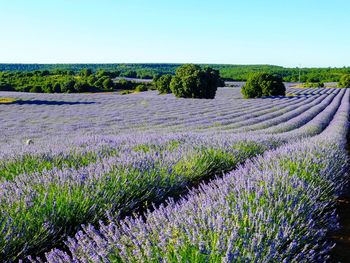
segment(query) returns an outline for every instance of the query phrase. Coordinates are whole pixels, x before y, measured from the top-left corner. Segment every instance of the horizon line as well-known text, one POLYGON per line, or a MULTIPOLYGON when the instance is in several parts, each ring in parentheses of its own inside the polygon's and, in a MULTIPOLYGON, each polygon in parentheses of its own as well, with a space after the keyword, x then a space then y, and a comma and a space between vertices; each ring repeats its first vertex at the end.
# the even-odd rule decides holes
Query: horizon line
POLYGON ((0 62, 0 65, 115 65, 122 64, 126 65, 137 64, 152 64, 157 65, 157 64, 180 65, 186 64, 209 65, 214 65, 237 66, 273 66, 287 68, 349 68, 350 66, 313 66, 297 66, 283 65, 263 63, 259 63, 255 64, 256 63, 248 64, 244 63, 240 64, 239 63, 235 64, 227 63, 213 63, 193 62, 0 62))

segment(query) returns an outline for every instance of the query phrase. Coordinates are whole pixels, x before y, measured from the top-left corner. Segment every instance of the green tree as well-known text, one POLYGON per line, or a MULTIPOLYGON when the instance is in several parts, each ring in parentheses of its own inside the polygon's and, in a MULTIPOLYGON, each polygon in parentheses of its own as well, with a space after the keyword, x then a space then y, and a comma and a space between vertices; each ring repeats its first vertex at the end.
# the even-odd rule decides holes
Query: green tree
POLYGON ((61 91, 61 87, 60 83, 55 83, 53 87, 53 92, 56 93, 60 93, 61 91))
POLYGON ((80 75, 83 77, 88 77, 92 75, 92 70, 90 69, 84 69, 80 71, 80 75))
POLYGON ((102 84, 104 89, 108 90, 113 88, 114 84, 112 80, 110 78, 106 78, 103 82, 102 84))
POLYGON ((143 84, 140 84, 136 86, 135 91, 138 92, 142 92, 147 91, 147 86, 143 84))
POLYGON ((221 82, 218 71, 208 67, 209 68, 202 69, 200 66, 192 64, 186 64, 179 67, 176 71, 176 75, 172 79, 170 83, 170 90, 174 93, 176 97, 189 98, 197 98, 214 99, 217 89, 221 82))
POLYGON ((338 82, 338 87, 343 88, 350 88, 350 74, 344 74, 340 79, 339 84, 338 82))
POLYGON ((90 86, 94 86, 94 84, 97 80, 97 78, 93 75, 92 75, 88 77, 87 80, 87 81, 90 86))
POLYGON ((47 70, 45 70, 41 72, 41 76, 49 76, 50 74, 51 73, 47 70))
POLYGON ((280 95, 284 96, 286 90, 281 78, 277 76, 267 73, 254 73, 249 76, 247 82, 242 88, 242 93, 245 98, 259 98, 263 96, 276 96, 280 95))
POLYGON ((122 77, 137 78, 137 72, 133 70, 129 70, 127 71, 126 71, 120 74, 122 77))
POLYGON ((68 80, 64 81, 61 85, 61 92, 64 93, 72 93, 76 91, 74 87, 76 83, 75 80, 68 80))
POLYGON ((127 90, 135 89, 134 88, 134 83, 133 83, 130 81, 128 81, 124 79, 120 79, 115 85, 116 89, 127 90))
POLYGON ((173 77, 173 76, 169 74, 166 74, 159 77, 154 80, 154 84, 156 88, 159 92, 161 94, 171 93, 170 84, 173 77))
POLYGON ((97 69, 96 76, 97 78, 101 78, 102 77, 107 76, 107 72, 105 70, 101 69, 99 69, 98 71, 97 69))
POLYGON ((29 91, 29 92, 34 93, 42 93, 43 91, 41 86, 36 86, 32 87, 29 91))
POLYGON ((50 83, 45 83, 47 84, 43 87, 43 91, 46 93, 53 93, 53 85, 50 83))
POLYGON ((88 84, 88 83, 82 81, 79 81, 75 82, 74 86, 74 90, 77 92, 88 92, 90 87, 88 84))

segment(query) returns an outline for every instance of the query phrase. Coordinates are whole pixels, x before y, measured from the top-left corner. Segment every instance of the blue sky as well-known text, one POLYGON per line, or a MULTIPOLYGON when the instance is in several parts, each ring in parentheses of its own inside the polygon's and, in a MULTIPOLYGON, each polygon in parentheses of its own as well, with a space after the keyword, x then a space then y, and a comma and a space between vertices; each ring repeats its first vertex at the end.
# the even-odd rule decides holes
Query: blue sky
POLYGON ((292 1, 274 0, 210 0, 179 0, 175 1, 157 0, 45 0, 0 0, 0 63, 138 63, 147 62, 190 63, 261 64, 272 64, 286 66, 341 66, 350 66, 350 17, 348 13, 350 9, 350 0, 296 0, 292 1))

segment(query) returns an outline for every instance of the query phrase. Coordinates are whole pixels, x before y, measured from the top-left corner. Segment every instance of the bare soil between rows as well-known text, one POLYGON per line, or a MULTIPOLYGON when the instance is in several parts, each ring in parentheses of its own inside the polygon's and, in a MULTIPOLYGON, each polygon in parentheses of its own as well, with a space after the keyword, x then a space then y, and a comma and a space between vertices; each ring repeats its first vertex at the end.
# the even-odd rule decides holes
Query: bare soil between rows
MULTIPOLYGON (((338 263, 338 262, 345 263, 350 263, 350 177, 348 176, 347 180, 348 180, 343 192, 341 196, 337 199, 336 203, 336 207, 337 213, 339 217, 340 228, 336 231, 330 233, 330 240, 334 242, 335 246, 331 254, 331 262, 338 263)), ((350 130, 347 137, 347 150, 350 160, 350 130)))

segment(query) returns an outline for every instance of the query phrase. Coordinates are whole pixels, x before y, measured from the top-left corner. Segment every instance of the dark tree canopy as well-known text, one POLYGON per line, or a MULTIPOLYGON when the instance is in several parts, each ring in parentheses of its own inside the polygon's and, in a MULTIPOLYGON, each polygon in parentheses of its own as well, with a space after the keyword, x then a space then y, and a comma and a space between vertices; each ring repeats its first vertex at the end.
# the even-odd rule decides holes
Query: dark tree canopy
POLYGON ((107 89, 112 89, 114 85, 113 81, 109 78, 106 78, 102 83, 104 89, 109 90, 107 89))
POLYGON ((135 91, 138 92, 143 92, 148 90, 147 86, 143 84, 140 84, 136 86, 135 91))
POLYGON ((246 83, 242 88, 242 93, 245 98, 259 98, 263 96, 276 96, 280 95, 284 96, 286 90, 282 80, 283 79, 279 77, 268 73, 255 73, 251 74, 246 83))
POLYGON ((43 92, 40 86, 35 86, 31 88, 30 88, 29 92, 36 93, 42 93, 43 92))
POLYGON ((156 88, 159 92, 160 94, 164 94, 171 93, 170 84, 173 77, 173 76, 169 74, 166 74, 154 79, 154 84, 156 88))
POLYGON ((338 84, 339 87, 344 88, 350 88, 350 74, 344 74, 341 78, 338 84))
POLYGON ((76 81, 74 80, 68 80, 64 82, 63 82, 61 86, 61 92, 66 93, 72 93, 76 91, 75 88, 76 81))
POLYGON ((213 99, 215 96, 217 88, 221 83, 221 80, 218 71, 208 67, 203 69, 198 65, 190 64, 186 64, 179 67, 176 71, 176 75, 172 79, 170 85, 171 90, 176 97, 189 98, 198 98, 213 99))
POLYGON ((92 70, 90 69, 83 69, 80 71, 80 75, 84 77, 90 77, 88 76, 92 75, 92 70))

